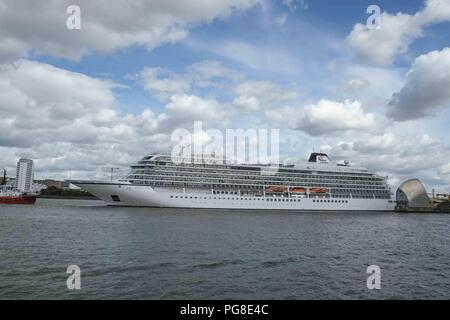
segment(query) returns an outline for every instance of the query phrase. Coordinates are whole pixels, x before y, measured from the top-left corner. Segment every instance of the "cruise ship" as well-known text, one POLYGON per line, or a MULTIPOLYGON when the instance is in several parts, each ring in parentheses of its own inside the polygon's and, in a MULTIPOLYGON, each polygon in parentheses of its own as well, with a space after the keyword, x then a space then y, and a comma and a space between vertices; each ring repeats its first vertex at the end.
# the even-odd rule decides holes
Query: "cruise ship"
POLYGON ((174 159, 173 156, 156 154, 146 156, 136 163, 126 177, 116 182, 69 180, 69 182, 91 193, 112 206, 168 207, 185 208, 295 210, 315 211, 393 211, 396 205, 386 178, 369 172, 365 169, 351 166, 348 162, 334 164, 325 153, 312 153, 306 163, 294 165, 280 165, 273 171, 266 165, 239 164, 221 159, 197 157, 174 159))

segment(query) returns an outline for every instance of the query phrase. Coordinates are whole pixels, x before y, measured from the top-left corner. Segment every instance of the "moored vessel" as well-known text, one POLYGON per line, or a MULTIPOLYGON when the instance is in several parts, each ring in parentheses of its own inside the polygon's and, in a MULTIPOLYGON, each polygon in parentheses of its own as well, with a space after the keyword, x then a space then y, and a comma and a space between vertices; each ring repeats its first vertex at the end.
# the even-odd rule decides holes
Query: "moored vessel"
POLYGON ((24 195, 20 194, 16 195, 1 195, 1 192, 0 195, 0 204, 34 204, 36 201, 36 196, 34 195, 24 195))
POLYGON ((4 172, 4 176, 2 181, 0 185, 0 204, 34 204, 36 200, 36 195, 32 194, 26 194, 19 191, 15 189, 13 185, 6 184, 6 172, 4 172))
POLYGON ((33 183, 33 161, 29 159, 20 159, 17 165, 16 180, 13 182, 7 180, 6 170, 3 170, 3 176, 0 182, 0 204, 33 204, 36 202, 37 194, 47 186, 33 183))
POLYGON ((363 168, 352 168, 348 162, 341 164, 332 163, 325 153, 312 153, 308 162, 295 165, 278 164, 276 172, 267 175, 267 165, 239 164, 216 158, 194 157, 180 159, 166 155, 150 155, 143 158, 136 164, 131 166, 131 172, 123 179, 116 182, 108 181, 70 180, 70 182, 104 200, 108 205, 123 206, 203 208, 232 209, 249 209, 343 211, 394 211, 395 204, 386 177, 382 177, 363 168))

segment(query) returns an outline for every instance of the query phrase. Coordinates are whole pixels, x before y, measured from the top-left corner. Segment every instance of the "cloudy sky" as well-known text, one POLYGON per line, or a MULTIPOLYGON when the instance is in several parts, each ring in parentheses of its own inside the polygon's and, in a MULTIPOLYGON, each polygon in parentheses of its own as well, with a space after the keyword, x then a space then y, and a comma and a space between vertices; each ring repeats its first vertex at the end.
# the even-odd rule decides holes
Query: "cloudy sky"
POLYGON ((355 1, 351 0, 150 0, 42 1, 0 0, 0 168, 5 167, 12 176, 18 157, 32 157, 36 164, 36 178, 103 178, 108 176, 108 167, 120 167, 125 175, 127 166, 148 153, 171 151, 170 135, 175 128, 191 128, 194 120, 202 120, 207 128, 280 128, 281 153, 284 158, 305 159, 312 150, 328 152, 333 160, 345 160, 389 176, 394 187, 406 178, 419 177, 428 187, 450 192, 450 0, 355 1), (71 30, 66 27, 67 6, 77 4, 81 10, 81 30, 71 30), (367 29, 367 6, 375 3, 382 9, 380 29, 367 29))

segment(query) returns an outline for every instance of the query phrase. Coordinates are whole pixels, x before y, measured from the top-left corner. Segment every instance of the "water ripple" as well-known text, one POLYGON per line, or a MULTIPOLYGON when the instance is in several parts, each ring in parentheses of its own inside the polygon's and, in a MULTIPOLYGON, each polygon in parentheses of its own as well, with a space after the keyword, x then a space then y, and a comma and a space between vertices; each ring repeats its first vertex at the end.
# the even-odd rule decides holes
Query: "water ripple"
POLYGON ((434 215, 378 213, 374 214, 327 212, 302 213, 294 212, 193 210, 138 208, 113 208, 102 206, 100 202, 65 200, 39 200, 35 206, 0 206, 0 299, 416 299, 450 299, 450 293, 450 232, 450 215, 434 215), (67 267, 76 263, 81 269, 81 290, 67 290, 67 267), (381 290, 368 290, 366 267, 373 264, 381 268, 381 290))

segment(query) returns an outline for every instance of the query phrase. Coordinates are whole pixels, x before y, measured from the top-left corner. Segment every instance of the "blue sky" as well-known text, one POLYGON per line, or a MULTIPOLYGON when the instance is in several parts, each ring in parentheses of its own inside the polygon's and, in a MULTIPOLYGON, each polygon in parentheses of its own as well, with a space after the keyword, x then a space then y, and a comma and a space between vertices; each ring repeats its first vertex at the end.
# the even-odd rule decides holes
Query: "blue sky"
MULTIPOLYGON (((297 8, 294 12, 280 1, 267 1, 264 6, 257 6, 224 19, 219 19, 193 27, 185 40, 172 44, 159 46, 150 52, 143 46, 134 45, 124 50, 120 50, 111 54, 90 54, 77 61, 45 55, 30 55, 33 60, 44 62, 65 69, 95 77, 107 78, 130 87, 116 89, 121 112, 137 112, 149 105, 162 109, 164 105, 131 81, 125 79, 126 74, 134 74, 146 67, 161 67, 176 72, 182 72, 188 66, 196 62, 206 60, 220 61, 229 66, 243 71, 249 78, 263 80, 268 79, 281 83, 301 82, 311 95, 320 98, 324 89, 315 83, 326 81, 324 76, 328 71, 323 67, 332 59, 345 60, 349 58, 343 41, 356 22, 365 23, 369 15, 366 12, 367 6, 376 2, 351 0, 333 1, 314 0, 307 3, 308 9, 297 8), (283 52, 296 64, 291 72, 270 67, 259 69, 221 55, 214 51, 205 49, 212 43, 216 45, 227 42, 239 42, 263 49, 275 49, 283 52), (289 15, 284 26, 277 26, 273 19, 284 14, 289 15)), ((404 68, 406 72, 412 60, 418 55, 447 46, 450 42, 450 30, 448 22, 426 28, 429 36, 418 39, 411 47, 408 55, 394 62, 394 67, 404 68)), ((422 0, 411 1, 376 1, 382 10, 392 13, 400 12, 413 14, 425 6, 422 0)), ((266 64, 270 65, 273 61, 268 60, 266 64)))
POLYGON ((3 43, 0 47, 1 79, 0 111, 3 115, 0 132, 6 132, 0 142, 3 157, 0 164, 12 170, 18 156, 34 156, 41 174, 61 178, 69 175, 102 177, 105 173, 98 167, 112 165, 124 167, 149 152, 170 150, 170 132, 177 127, 190 127, 194 120, 201 120, 211 128, 264 127, 281 129, 282 151, 286 157, 304 159, 312 149, 327 151, 337 160, 348 158, 353 162, 390 176, 394 185, 411 176, 417 176, 431 186, 450 188, 450 147, 447 141, 450 97, 446 92, 450 53, 444 49, 450 46, 450 3, 446 0, 381 1, 269 0, 220 0, 213 2, 141 0, 133 8, 121 0, 107 7, 104 1, 80 1, 82 30, 67 30, 65 26, 67 2, 34 4, 43 10, 34 10, 25 21, 20 16, 26 3, 5 0, 5 9, 0 15, 3 43), (378 5, 383 13, 380 30, 368 30, 365 26, 368 15, 365 10, 372 4, 378 5), (438 153, 433 162, 426 159, 429 153, 438 153), (31 75, 43 80, 31 83, 31 75), (18 66, 15 70, 7 68, 12 64, 18 66), (34 110, 34 116, 24 110, 34 110))

